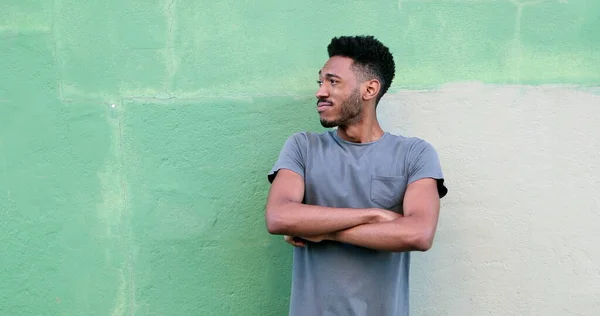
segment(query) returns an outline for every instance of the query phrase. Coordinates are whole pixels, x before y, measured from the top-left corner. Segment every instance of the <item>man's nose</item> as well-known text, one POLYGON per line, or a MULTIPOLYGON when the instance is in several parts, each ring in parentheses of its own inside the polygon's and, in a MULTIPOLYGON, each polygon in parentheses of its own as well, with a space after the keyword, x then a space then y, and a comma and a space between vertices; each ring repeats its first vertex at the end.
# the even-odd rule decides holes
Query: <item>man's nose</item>
POLYGON ((324 84, 320 86, 316 94, 317 99, 327 98, 329 96, 328 91, 324 84))

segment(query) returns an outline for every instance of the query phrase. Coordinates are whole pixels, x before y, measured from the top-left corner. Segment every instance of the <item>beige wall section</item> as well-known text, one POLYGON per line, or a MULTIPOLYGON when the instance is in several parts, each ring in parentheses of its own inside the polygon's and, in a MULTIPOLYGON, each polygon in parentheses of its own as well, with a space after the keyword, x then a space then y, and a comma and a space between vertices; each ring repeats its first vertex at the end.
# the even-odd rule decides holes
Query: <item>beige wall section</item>
POLYGON ((468 83, 444 86, 435 91, 405 91, 387 96, 377 110, 384 130, 424 138, 438 149, 450 192, 444 200, 434 248, 426 253, 417 253, 413 256, 411 276, 411 300, 413 315, 600 315, 600 163, 600 92, 565 86, 492 86, 468 83))

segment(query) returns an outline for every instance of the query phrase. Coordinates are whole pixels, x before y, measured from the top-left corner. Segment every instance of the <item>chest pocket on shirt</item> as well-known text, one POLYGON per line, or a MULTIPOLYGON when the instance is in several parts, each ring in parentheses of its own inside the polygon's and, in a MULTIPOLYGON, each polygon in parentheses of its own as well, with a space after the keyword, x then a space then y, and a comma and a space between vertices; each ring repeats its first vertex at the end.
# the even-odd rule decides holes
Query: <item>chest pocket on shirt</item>
POLYGON ((386 176, 372 175, 371 180, 370 197, 371 201, 386 209, 390 209, 400 204, 403 199, 406 188, 406 177, 402 176, 386 176))

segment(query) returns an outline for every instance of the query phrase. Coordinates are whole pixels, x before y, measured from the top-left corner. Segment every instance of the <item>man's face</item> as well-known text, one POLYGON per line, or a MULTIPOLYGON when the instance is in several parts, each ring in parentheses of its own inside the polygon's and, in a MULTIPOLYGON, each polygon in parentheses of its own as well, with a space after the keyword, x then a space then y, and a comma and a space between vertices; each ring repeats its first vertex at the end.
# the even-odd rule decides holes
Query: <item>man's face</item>
POLYGON ((316 94, 317 100, 317 110, 319 113, 322 126, 328 128, 338 126, 345 126, 360 121, 362 109, 362 101, 360 87, 357 79, 352 67, 353 60, 345 57, 335 56, 328 60, 319 73, 319 82, 320 86, 316 94))

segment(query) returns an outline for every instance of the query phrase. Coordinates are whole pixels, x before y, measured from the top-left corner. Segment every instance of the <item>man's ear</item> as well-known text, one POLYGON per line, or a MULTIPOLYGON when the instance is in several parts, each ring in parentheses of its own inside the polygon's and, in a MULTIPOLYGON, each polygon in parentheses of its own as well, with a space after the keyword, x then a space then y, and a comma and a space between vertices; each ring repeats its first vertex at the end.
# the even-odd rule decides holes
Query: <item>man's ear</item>
POLYGON ((380 82, 376 79, 372 79, 365 82, 364 89, 363 99, 366 100, 370 100, 376 98, 379 92, 381 87, 380 82))

